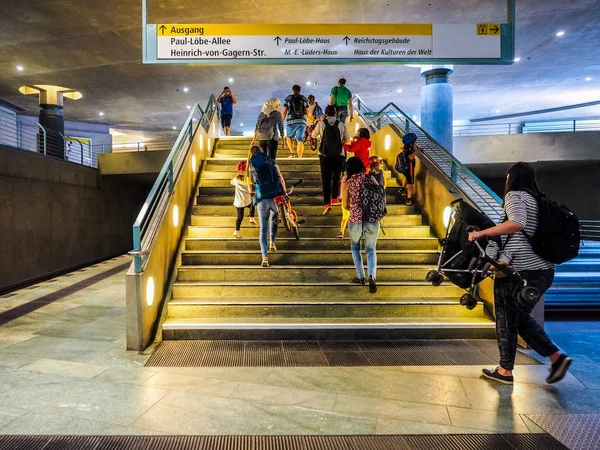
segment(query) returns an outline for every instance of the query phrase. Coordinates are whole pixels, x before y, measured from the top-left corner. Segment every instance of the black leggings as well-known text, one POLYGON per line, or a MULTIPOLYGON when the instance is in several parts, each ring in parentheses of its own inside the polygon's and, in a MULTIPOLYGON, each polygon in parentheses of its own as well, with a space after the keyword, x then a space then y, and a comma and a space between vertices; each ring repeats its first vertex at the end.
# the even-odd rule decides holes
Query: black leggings
POLYGON ((258 141, 259 146, 260 146, 267 155, 268 156, 274 160, 276 160, 276 156, 278 148, 278 140, 274 139, 270 139, 272 140, 262 140, 258 141))
POLYGON ((330 204, 332 199, 337 199, 340 194, 341 175, 345 158, 342 156, 336 156, 330 157, 320 156, 320 164, 322 179, 322 185, 324 201, 325 205, 330 204))
POLYGON ((245 207, 236 207, 237 213, 236 226, 236 230, 239 231, 244 217, 244 212, 245 208, 249 208, 249 217, 253 218, 255 214, 255 207, 254 203, 251 203, 251 204, 245 207))

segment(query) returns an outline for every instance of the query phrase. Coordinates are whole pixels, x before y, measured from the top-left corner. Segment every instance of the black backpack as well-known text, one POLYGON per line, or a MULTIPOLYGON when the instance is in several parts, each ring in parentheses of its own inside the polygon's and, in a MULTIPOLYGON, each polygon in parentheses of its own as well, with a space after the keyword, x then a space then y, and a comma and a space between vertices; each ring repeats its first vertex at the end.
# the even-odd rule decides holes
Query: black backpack
POLYGON ((339 129, 339 120, 336 120, 332 126, 326 118, 323 121, 325 127, 322 136, 320 146, 320 153, 322 156, 331 157, 340 156, 342 152, 341 133, 339 129))
POLYGON ((538 227, 534 235, 530 236, 523 232, 530 242, 533 250, 537 255, 555 264, 560 264, 575 258, 579 252, 581 236, 580 235, 580 225, 577 216, 567 207, 549 199, 544 195, 536 195, 532 192, 527 192, 536 199, 538 206, 538 227))
POLYGON ((304 119, 306 116, 306 104, 303 96, 299 95, 292 95, 291 102, 290 100, 289 105, 290 113, 288 117, 292 120, 304 119))
POLYGON ((386 197, 384 188, 378 184, 371 175, 367 175, 360 192, 360 196, 362 207, 363 221, 374 222, 379 222, 387 215, 386 202, 386 197))

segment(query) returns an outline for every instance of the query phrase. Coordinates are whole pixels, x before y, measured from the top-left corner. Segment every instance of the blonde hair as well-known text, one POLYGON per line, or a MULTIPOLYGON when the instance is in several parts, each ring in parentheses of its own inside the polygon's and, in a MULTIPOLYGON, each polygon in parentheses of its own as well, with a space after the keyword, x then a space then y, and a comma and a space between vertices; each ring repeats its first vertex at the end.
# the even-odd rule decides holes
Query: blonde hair
POLYGON ((279 99, 275 98, 271 98, 265 102, 261 110, 267 116, 272 112, 280 109, 281 103, 279 99))

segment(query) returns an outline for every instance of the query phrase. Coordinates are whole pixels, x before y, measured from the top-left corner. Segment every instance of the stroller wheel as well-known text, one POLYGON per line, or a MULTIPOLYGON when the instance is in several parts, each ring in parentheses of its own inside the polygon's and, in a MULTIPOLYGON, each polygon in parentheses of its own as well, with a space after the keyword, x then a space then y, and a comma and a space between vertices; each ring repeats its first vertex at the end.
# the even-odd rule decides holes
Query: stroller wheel
POLYGON ((471 272, 475 270, 477 266, 478 262, 478 258, 477 257, 473 257, 470 261, 468 268, 468 271, 471 272))
POLYGON ((466 293, 461 297, 460 302, 460 304, 466 307, 467 307, 467 309, 471 310, 475 308, 477 304, 477 300, 471 294, 467 293, 466 293))
POLYGON ((444 281, 444 277, 440 274, 438 274, 438 276, 436 279, 432 280, 432 285, 435 287, 440 286, 444 281))
POLYGON ((522 305, 529 306, 534 305, 540 298, 540 294, 537 288, 533 287, 524 287, 520 292, 518 296, 518 300, 522 305))
POLYGON ((436 270, 432 270, 428 272, 426 276, 426 281, 431 282, 432 282, 440 277, 440 275, 436 270))
POLYGON ((482 269, 482 272, 481 277, 484 278, 488 276, 491 267, 491 263, 485 263, 482 269))

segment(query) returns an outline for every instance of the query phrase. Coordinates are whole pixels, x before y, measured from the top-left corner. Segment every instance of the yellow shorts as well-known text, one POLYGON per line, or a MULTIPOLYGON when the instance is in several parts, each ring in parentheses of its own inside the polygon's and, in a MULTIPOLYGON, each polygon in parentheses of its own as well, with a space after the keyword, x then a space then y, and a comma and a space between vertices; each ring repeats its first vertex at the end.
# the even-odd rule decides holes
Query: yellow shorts
POLYGON ((350 214, 350 210, 348 210, 342 207, 342 220, 349 220, 350 214))

